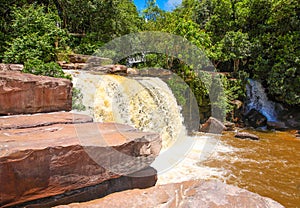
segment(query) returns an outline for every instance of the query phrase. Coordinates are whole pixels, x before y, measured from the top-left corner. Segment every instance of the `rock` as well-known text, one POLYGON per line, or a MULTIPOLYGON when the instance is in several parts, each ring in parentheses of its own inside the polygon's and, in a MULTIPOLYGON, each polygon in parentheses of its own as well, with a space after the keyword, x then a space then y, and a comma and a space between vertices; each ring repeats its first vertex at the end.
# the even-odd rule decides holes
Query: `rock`
POLYGON ((253 134, 252 134, 245 132, 240 132, 236 133, 235 137, 238 138, 244 139, 259 140, 259 137, 253 134))
POLYGON ((251 109, 247 115, 245 116, 246 120, 246 123, 251 126, 255 128, 262 127, 267 125, 267 118, 262 114, 258 111, 254 109, 251 109))
POLYGON ((94 120, 90 117, 85 115, 80 114, 76 114, 68 112, 56 112, 54 113, 47 113, 28 115, 19 115, 3 117, 0 117, 0 130, 7 129, 19 129, 30 128, 35 127, 48 126, 56 124, 63 124, 82 123, 86 123, 91 122, 94 120))
POLYGON ((91 56, 87 55, 77 54, 70 54, 69 56, 68 54, 69 60, 70 62, 75 63, 86 63, 87 61, 91 56))
POLYGON ((64 63, 59 66, 63 67, 61 68, 64 69, 68 70, 75 69, 75 64, 73 63, 64 63))
POLYGON ((83 68, 87 67, 87 64, 85 63, 75 63, 75 69, 80 70, 81 69, 85 69, 83 68))
POLYGON ((0 71, 22 71, 24 67, 24 65, 22 64, 6 64, 0 63, 0 71))
POLYGON ((100 199, 82 203, 74 203, 67 205, 58 206, 55 208, 101 208, 112 207, 116 208, 131 207, 146 207, 144 208, 161 207, 169 208, 178 207, 196 207, 205 208, 209 207, 216 208, 220 207, 225 208, 239 207, 240 208, 256 207, 265 208, 283 208, 283 206, 269 198, 261 196, 243 189, 214 180, 207 181, 195 180, 180 183, 161 185, 142 190, 135 189, 112 194, 100 199))
POLYGON ((231 122, 227 121, 225 122, 224 123, 224 124, 226 128, 225 130, 228 131, 233 131, 235 127, 235 124, 231 122))
POLYGON ((139 73, 136 69, 132 68, 127 68, 127 69, 126 73, 132 75, 138 75, 139 73))
POLYGON ((151 167, 142 170, 134 173, 127 176, 122 176, 118 178, 111 179, 95 185, 74 190, 69 191, 62 194, 50 197, 40 199, 23 203, 16 206, 21 207, 31 207, 29 208, 38 207, 51 207, 63 204, 67 204, 77 202, 84 202, 100 198, 112 193, 136 188, 143 189, 151 187, 155 185, 157 180, 157 173, 155 169, 151 167))
POLYGON ((161 146, 161 139, 158 134, 141 132, 129 126, 113 123, 91 123, 69 124, 55 124, 46 126, 36 127, 34 120, 31 128, 13 129, 0 129, 0 206, 10 206, 29 201, 56 195, 64 193, 68 191, 98 184, 107 180, 130 174, 148 167, 159 153, 161 146))
POLYGON ((220 121, 213 117, 210 117, 201 127, 199 131, 208 133, 212 133, 219 134, 223 131, 227 129, 226 128, 224 124, 220 121))
POLYGON ((106 65, 102 67, 107 68, 109 73, 118 73, 122 72, 126 73, 127 71, 127 67, 123 65, 106 65))
POLYGON ((30 74, 12 71, 0 71, 0 114, 4 115, 15 114, 23 114, 43 112, 60 111, 70 111, 72 108, 72 92, 71 94, 72 85, 71 81, 67 79, 55 78, 43 76, 38 76, 30 74))
POLYGON ((285 124, 284 122, 274 121, 275 122, 271 121, 268 121, 267 124, 268 129, 283 130, 287 130, 288 128, 285 124))

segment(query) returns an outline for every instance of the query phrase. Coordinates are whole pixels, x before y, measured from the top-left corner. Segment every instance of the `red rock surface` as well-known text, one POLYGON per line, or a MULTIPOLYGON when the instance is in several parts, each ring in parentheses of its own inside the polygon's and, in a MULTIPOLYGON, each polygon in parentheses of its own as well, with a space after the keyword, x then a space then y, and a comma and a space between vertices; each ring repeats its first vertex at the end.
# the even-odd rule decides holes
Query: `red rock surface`
POLYGON ((72 84, 70 80, 43 76, 38 76, 30 74, 13 71, 0 71, 0 114, 4 115, 17 114, 36 113, 41 112, 64 111, 70 111, 72 107, 72 94, 71 92, 72 84))
MULTIPOLYGON (((73 190, 97 184, 107 180, 119 177, 126 174, 135 172, 149 166, 160 151, 161 145, 161 140, 158 134, 150 133, 146 133, 138 131, 129 126, 112 123, 83 123, 79 124, 55 124, 46 126, 16 129, 0 129, 0 206, 4 206, 13 205, 31 200, 52 196, 73 190)), ((32 126, 36 126, 34 121, 32 126)))
POLYGON ((1 117, 0 120, 0 130, 5 129, 18 129, 36 127, 53 125, 54 124, 61 124, 82 123, 86 123, 91 122, 94 120, 90 117, 85 115, 78 114, 74 114, 69 112, 57 112, 53 113, 46 113, 27 115, 18 115, 1 117))
POLYGON ((74 203, 67 205, 58 206, 55 208, 108 208, 106 207, 123 208, 139 207, 146 208, 160 207, 169 208, 177 207, 206 208, 247 208, 251 207, 268 208, 283 208, 283 206, 276 202, 270 199, 237 187, 217 181, 201 181, 197 180, 195 181, 191 181, 180 183, 157 186, 142 190, 135 189, 112 194, 100 199, 82 203, 74 203))

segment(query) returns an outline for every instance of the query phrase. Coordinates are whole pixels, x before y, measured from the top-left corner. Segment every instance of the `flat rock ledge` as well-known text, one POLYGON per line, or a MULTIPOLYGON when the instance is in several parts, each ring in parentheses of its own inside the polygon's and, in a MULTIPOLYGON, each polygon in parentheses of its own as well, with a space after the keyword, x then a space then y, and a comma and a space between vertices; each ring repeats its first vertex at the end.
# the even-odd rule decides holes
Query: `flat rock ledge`
POLYGON ((44 76, 38 76, 30 74, 18 72, 19 71, 0 71, 0 115, 25 114, 45 112, 66 111, 70 111, 72 108, 72 84, 70 80, 66 79, 56 78, 44 76))
POLYGON ((29 116, 19 116, 14 124, 13 117, 0 118, 0 126, 1 124, 0 136, 0 207, 5 207, 17 205, 26 202, 66 193, 70 191, 96 185, 109 180, 118 178, 124 175, 132 174, 148 167, 159 153, 161 146, 161 139, 158 134, 141 132, 129 126, 115 123, 84 123, 90 121, 90 119, 80 115, 75 115, 63 113, 59 114, 45 114, 29 116), (45 118, 43 126, 38 124, 38 118, 34 118, 34 116, 45 118), (30 120, 31 117, 35 119, 30 120))
POLYGON ((68 112, 55 112, 53 113, 44 113, 28 115, 22 115, 6 116, 0 117, 0 130, 9 129, 19 129, 37 127, 54 125, 55 124, 67 124, 82 123, 86 123, 93 122, 93 119, 89 116, 80 114, 76 114, 68 112))
POLYGON ((142 190, 138 189, 124 191, 118 193, 114 193, 103 198, 81 203, 74 203, 67 205, 60 205, 55 208, 108 208, 106 207, 123 208, 140 207, 145 208, 162 207, 166 208, 181 207, 219 208, 230 208, 234 207, 243 208, 255 207, 264 208, 283 208, 283 206, 273 200, 234 186, 230 185, 215 180, 207 181, 196 180, 179 183, 162 185, 142 190))

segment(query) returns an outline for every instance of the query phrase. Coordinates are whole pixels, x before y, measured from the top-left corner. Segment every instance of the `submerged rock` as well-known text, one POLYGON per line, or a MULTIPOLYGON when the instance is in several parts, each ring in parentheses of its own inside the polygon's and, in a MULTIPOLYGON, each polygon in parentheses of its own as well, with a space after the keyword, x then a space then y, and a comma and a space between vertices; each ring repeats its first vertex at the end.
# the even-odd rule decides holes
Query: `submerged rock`
POLYGON ((226 130, 226 126, 220 121, 213 117, 210 117, 201 127, 199 131, 207 133, 212 133, 219 134, 223 131, 226 130))
MULTIPOLYGON (((26 116, 17 118, 15 125, 12 118, 3 118, 6 120, 0 122, 2 127, 0 133, 0 206, 10 206, 33 200, 61 194, 71 190, 74 190, 98 184, 107 180, 120 177, 143 169, 149 166, 158 154, 161 148, 161 139, 158 134, 141 132, 129 126, 115 123, 79 123, 81 122, 90 121, 88 118, 75 116, 74 124, 69 120, 73 118, 67 115, 64 120, 61 116, 50 118, 50 114, 46 114, 42 126, 37 125, 35 118, 25 124, 26 116), (68 124, 62 124, 59 122, 65 122, 68 124)), ((41 114, 40 119, 44 118, 41 114)))
POLYGON ((246 139, 255 140, 259 140, 259 137, 253 134, 252 134, 245 132, 239 132, 237 133, 236 133, 235 137, 237 138, 246 139))
POLYGON ((21 114, 58 111, 70 111, 72 107, 72 93, 71 91, 72 85, 71 81, 67 79, 55 78, 43 76, 38 76, 30 74, 13 71, 0 71, 0 115, 21 114))
POLYGON ((142 208, 163 207, 169 208, 178 207, 199 207, 203 208, 210 207, 230 208, 234 207, 245 208, 251 207, 270 208, 283 208, 283 206, 269 198, 263 197, 259 195, 240 188, 217 181, 212 180, 208 181, 194 180, 196 181, 189 181, 180 183, 161 185, 142 190, 135 189, 112 194, 100 199, 82 203, 74 203, 67 205, 58 206, 55 208, 101 208, 112 207, 116 208, 133 207, 144 207, 142 208))

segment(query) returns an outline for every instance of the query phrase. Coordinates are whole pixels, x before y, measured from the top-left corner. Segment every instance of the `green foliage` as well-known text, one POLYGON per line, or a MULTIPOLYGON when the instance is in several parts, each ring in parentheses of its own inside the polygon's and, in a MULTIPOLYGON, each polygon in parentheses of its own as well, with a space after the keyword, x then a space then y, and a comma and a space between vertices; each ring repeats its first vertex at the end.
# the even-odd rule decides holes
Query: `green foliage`
POLYGON ((24 63, 28 60, 35 59, 39 59, 44 62, 55 61, 56 59, 56 49, 55 44, 59 45, 63 45, 66 37, 66 33, 61 29, 56 26, 56 25, 59 20, 58 16, 54 12, 44 13, 45 7, 41 6, 33 5, 26 5, 21 8, 14 8, 12 13, 13 19, 13 23, 11 26, 13 33, 11 41, 8 42, 9 47, 4 54, 4 61, 11 63, 24 63))
POLYGON ((64 78, 71 79, 71 76, 69 75, 65 75, 63 71, 59 65, 57 63, 53 62, 45 63, 42 61, 38 59, 33 59, 26 62, 25 61, 23 72, 38 75, 48 76, 60 78, 64 78))

